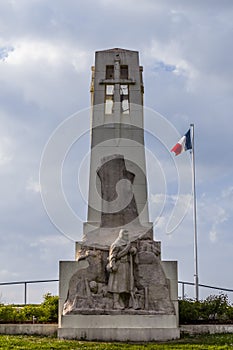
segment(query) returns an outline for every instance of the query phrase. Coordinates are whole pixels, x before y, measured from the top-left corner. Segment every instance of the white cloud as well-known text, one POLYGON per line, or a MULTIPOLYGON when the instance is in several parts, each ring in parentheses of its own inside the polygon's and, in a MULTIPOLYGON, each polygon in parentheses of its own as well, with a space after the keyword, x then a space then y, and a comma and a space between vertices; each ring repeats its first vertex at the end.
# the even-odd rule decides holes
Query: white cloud
POLYGON ((156 228, 157 229, 164 233, 170 234, 174 232, 181 227, 182 227, 182 223, 186 216, 188 215, 192 198, 191 194, 181 194, 177 195, 161 194, 154 194, 156 195, 150 194, 150 214, 151 219, 155 222, 156 228), (156 209, 161 208, 159 214, 156 209))
POLYGON ((13 278, 15 277, 15 278, 19 276, 19 274, 11 271, 8 269, 4 269, 4 268, 0 270, 0 278, 4 280, 9 278, 9 275, 12 279, 13 278))
POLYGON ((223 197, 221 198, 228 199, 232 199, 233 197, 233 186, 230 186, 226 188, 227 189, 222 190, 221 196, 223 197))
POLYGON ((159 193, 161 194, 150 194, 150 202, 157 204, 159 203, 163 203, 165 201, 166 197, 166 195, 164 194, 159 193))
POLYGON ((163 4, 149 0, 145 0, 142 2, 139 1, 137 2, 133 0, 117 0, 119 1, 111 0, 101 0, 99 1, 104 7, 108 6, 107 7, 111 6, 111 10, 113 8, 122 11, 122 7, 125 11, 130 11, 131 13, 138 14, 142 16, 142 14, 147 15, 151 13, 152 10, 155 13, 159 12, 163 9, 163 4))
POLYGON ((164 66, 173 67, 171 73, 178 76, 183 77, 186 81, 187 88, 190 89, 194 86, 194 84, 200 77, 200 73, 193 63, 185 58, 183 51, 183 46, 182 48, 177 40, 172 39, 168 42, 160 42, 153 39, 151 45, 146 51, 145 56, 146 61, 151 65, 151 64, 156 67, 156 62, 162 62, 164 66))
POLYGON ((22 66, 29 65, 34 67, 37 63, 39 68, 46 64, 54 69, 59 69, 59 65, 63 66, 67 64, 72 64, 77 72, 81 72, 85 69, 87 69, 87 61, 88 52, 63 42, 63 43, 58 42, 54 43, 50 41, 46 40, 23 40, 21 39, 12 43, 13 48, 14 47, 5 59, 6 62, 11 66, 22 66))
POLYGON ((12 150, 12 140, 8 137, 4 136, 0 138, 0 166, 3 166, 12 161, 13 157, 12 150))
MULTIPOLYGON (((28 105, 35 103, 33 114, 38 111, 35 107, 39 106, 41 112, 48 107, 60 113, 62 108, 66 109, 66 103, 68 100, 68 107, 76 103, 76 107, 82 103, 82 98, 78 99, 84 92, 79 84, 80 76, 82 77, 88 73, 92 64, 92 56, 88 50, 82 49, 70 42, 61 41, 57 40, 53 41, 46 39, 35 38, 29 39, 19 38, 15 38, 8 42, 2 42, 0 47, 12 46, 14 48, 2 62, 0 59, 0 72, 2 87, 6 87, 4 94, 11 92, 12 95, 20 96, 20 103, 28 105)), ((86 94, 88 97, 88 88, 86 94)), ((84 107, 88 106, 85 103, 84 107)))
POLYGON ((39 240, 39 243, 44 246, 51 247, 56 246, 54 245, 61 246, 61 247, 68 244, 70 245, 70 241, 61 233, 59 235, 57 234, 51 235, 47 235, 39 240))
POLYGON ((40 193, 41 191, 40 183, 38 181, 34 181, 32 177, 30 177, 28 181, 26 186, 26 190, 36 193, 40 193))
POLYGON ((220 228, 222 223, 223 223, 228 220, 228 215, 224 209, 218 206, 217 211, 214 217, 211 229, 209 235, 211 242, 215 243, 217 241, 219 233, 221 232, 221 230, 220 228))
POLYGON ((155 221, 155 228, 154 226, 155 230, 159 229, 157 230, 165 230, 166 224, 166 217, 164 216, 159 216, 155 221))
POLYGON ((165 201, 163 200, 167 200, 170 204, 175 204, 179 197, 184 206, 189 205, 192 198, 191 194, 190 193, 186 194, 174 195, 165 194, 159 193, 161 194, 151 194, 150 196, 152 204, 153 203, 160 203, 165 201))
POLYGON ((214 243, 221 241, 223 242, 227 239, 229 227, 231 227, 233 206, 232 199, 232 188, 231 186, 221 190, 220 194, 216 193, 214 196, 205 194, 199 199, 197 204, 198 222, 201 232, 207 231, 209 234, 209 240, 214 243))

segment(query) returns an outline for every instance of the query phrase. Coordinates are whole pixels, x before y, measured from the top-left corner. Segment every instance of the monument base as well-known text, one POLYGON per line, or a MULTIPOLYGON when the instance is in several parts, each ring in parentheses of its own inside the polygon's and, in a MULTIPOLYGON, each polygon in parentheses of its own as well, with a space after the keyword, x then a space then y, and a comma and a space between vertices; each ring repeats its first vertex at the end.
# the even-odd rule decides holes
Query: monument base
MULTIPOLYGON (((176 261, 161 261, 162 267, 166 275, 170 282, 170 292, 171 300, 174 306, 175 314, 165 314, 164 311, 156 312, 152 310, 134 310, 130 309, 124 310, 108 310, 102 311, 97 308, 89 310, 83 308, 64 315, 64 305, 67 299, 69 292, 70 282, 75 274, 80 273, 85 273, 88 263, 85 259, 80 261, 66 261, 60 262, 60 283, 59 318, 58 337, 66 339, 74 339, 94 341, 130 341, 134 342, 163 341, 177 339, 181 336, 178 324, 177 265, 176 261)), ((77 287, 77 283, 75 283, 75 288, 77 287)))
POLYGON ((58 329, 58 336, 59 338, 95 341, 130 341, 135 342, 158 341, 163 341, 177 339, 180 337, 180 331, 177 325, 177 319, 175 315, 68 315, 61 318, 62 325, 58 329))

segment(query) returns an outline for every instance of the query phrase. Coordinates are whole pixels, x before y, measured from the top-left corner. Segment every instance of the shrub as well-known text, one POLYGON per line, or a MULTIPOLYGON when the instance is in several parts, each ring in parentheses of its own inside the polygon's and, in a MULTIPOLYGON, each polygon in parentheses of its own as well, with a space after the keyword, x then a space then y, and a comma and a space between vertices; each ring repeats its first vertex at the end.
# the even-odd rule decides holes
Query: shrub
POLYGON ((221 323, 225 322, 229 323, 233 323, 233 306, 229 304, 228 297, 226 294, 220 294, 218 295, 212 295, 208 296, 205 300, 199 301, 198 302, 191 299, 179 300, 179 311, 180 323, 195 323, 199 322, 199 323, 203 322, 208 323, 221 323))
POLYGON ((14 311, 13 307, 10 305, 5 305, 1 304, 0 309, 0 321, 3 322, 14 322, 15 318, 14 311))
POLYGON ((58 321, 58 296, 53 296, 48 292, 44 297, 44 301, 39 305, 27 305, 18 307, 13 305, 6 305, 0 304, 0 323, 25 323, 29 322, 32 323, 34 319, 36 322, 43 323, 49 323, 58 321))
POLYGON ((58 320, 58 303, 59 297, 57 296, 52 296, 51 293, 48 293, 44 295, 44 300, 42 304, 41 305, 41 310, 43 315, 40 317, 40 321, 43 322, 57 322, 58 320))
POLYGON ((180 323, 192 323, 197 321, 198 320, 200 311, 199 312, 200 307, 199 302, 197 302, 191 299, 185 299, 179 301, 179 317, 180 323))
POLYGON ((225 294, 221 294, 219 295, 211 295, 204 300, 201 304, 202 304, 202 315, 203 319, 208 320, 214 320, 223 321, 227 319, 227 310, 229 307, 228 296, 225 294))

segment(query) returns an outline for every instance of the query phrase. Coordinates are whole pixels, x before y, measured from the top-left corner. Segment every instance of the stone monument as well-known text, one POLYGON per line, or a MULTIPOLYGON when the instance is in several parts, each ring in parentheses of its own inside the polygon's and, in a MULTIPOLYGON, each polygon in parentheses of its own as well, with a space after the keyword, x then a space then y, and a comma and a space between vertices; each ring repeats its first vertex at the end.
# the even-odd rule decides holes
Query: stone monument
POLYGON ((138 52, 116 48, 96 52, 95 65, 92 69, 91 96, 92 103, 90 175, 89 185, 88 220, 84 225, 82 241, 76 243, 76 261, 60 261, 59 322, 58 337, 63 338, 74 338, 86 340, 117 341, 142 341, 165 340, 179 338, 178 317, 178 302, 177 261, 161 261, 160 242, 153 241, 153 225, 149 221, 147 199, 147 186, 145 156, 143 118, 143 94, 144 90, 142 75, 143 70, 139 63, 138 52))

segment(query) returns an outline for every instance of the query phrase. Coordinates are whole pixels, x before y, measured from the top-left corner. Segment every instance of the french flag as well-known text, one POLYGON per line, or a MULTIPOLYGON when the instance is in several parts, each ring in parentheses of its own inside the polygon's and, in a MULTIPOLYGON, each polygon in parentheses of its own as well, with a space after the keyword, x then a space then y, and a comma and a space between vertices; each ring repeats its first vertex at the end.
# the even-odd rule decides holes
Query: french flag
POLYGON ((171 152, 174 152, 176 156, 187 150, 192 149, 191 135, 190 130, 190 128, 187 132, 178 142, 171 150, 171 152))

